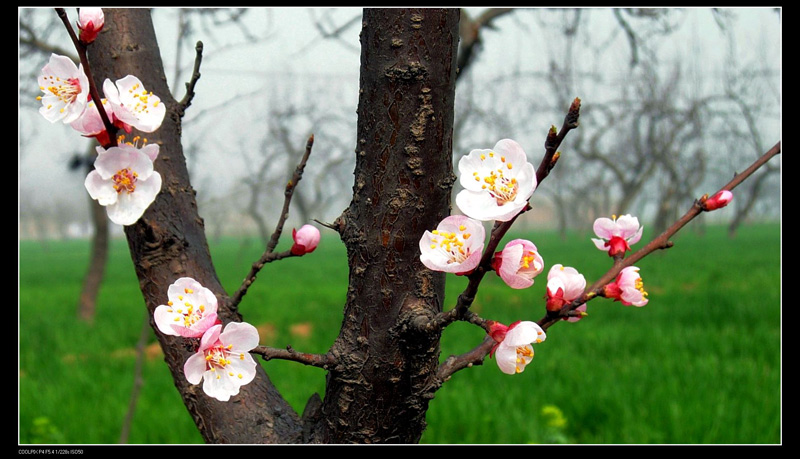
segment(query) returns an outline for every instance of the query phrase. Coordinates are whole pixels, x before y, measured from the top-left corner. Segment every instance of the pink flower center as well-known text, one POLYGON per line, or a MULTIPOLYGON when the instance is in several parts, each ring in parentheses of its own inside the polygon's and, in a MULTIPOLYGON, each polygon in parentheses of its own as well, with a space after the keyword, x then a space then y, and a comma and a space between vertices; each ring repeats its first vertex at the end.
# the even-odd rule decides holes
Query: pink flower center
MULTIPOLYGON (((482 189, 487 190, 500 206, 508 202, 512 202, 516 198, 519 186, 516 178, 510 177, 503 175, 514 168, 511 162, 507 162, 505 157, 501 156, 500 159, 502 165, 495 170, 490 170, 487 175, 482 176, 478 171, 472 173, 476 181, 483 182, 482 189)), ((490 152, 489 156, 494 158, 495 152, 490 152)), ((481 160, 486 160, 485 155, 481 155, 481 160)))
POLYGON ((226 372, 228 376, 233 377, 244 378, 241 373, 236 374, 226 368, 232 363, 231 358, 238 358, 240 361, 245 359, 244 353, 232 352, 232 345, 223 346, 221 342, 218 341, 215 345, 204 351, 207 369, 215 373, 217 379, 221 378, 221 373, 226 372))
POLYGON ((125 191, 129 194, 135 192, 136 182, 138 178, 138 174, 128 168, 125 168, 118 171, 112 176, 112 180, 114 183, 113 188, 119 193, 125 191))
MULTIPOLYGON (((531 267, 531 263, 535 261, 535 252, 531 251, 527 251, 527 255, 523 255, 520 262, 520 268, 528 269, 531 267)), ((533 267, 536 268, 536 266, 533 267)))
MULTIPOLYGON (((128 104, 126 108, 138 115, 149 113, 150 108, 156 107, 161 101, 151 92, 147 91, 137 83, 132 87, 128 91, 132 104, 128 104), (150 97, 154 97, 154 101, 151 104, 150 97)), ((123 102, 122 105, 126 105, 123 102)))
POLYGON ((440 238, 435 237, 431 239, 431 249, 439 248, 448 254, 448 264, 453 263, 460 263, 467 259, 471 253, 470 248, 465 246, 465 241, 471 237, 471 233, 465 233, 466 227, 462 225, 459 229, 460 233, 456 233, 438 230, 433 230, 432 234, 440 238))
POLYGON ((72 103, 81 91, 81 87, 78 78, 71 78, 64 80, 52 76, 48 78, 54 83, 46 89, 60 99, 59 100, 66 104, 72 103))
MULTIPOLYGON (((172 308, 168 311, 178 314, 174 319, 174 321, 179 322, 183 318, 183 326, 190 328, 197 322, 204 317, 205 311, 205 306, 202 304, 196 307, 188 301, 184 301, 184 297, 181 295, 177 297, 179 301, 183 302, 184 307, 175 307, 172 301, 170 301, 166 304, 172 308)), ((185 288, 184 291, 187 294, 192 294, 193 290, 189 288, 185 288)))

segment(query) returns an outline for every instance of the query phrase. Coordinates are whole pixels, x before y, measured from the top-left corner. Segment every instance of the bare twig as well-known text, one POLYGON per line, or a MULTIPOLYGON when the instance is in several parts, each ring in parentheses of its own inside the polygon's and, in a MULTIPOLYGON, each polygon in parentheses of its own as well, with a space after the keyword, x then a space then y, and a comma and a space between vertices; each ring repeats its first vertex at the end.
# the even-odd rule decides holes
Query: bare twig
POLYGON ((199 41, 195 45, 196 55, 192 75, 189 82, 186 83, 186 94, 179 104, 179 113, 182 115, 191 104, 191 102, 195 94, 194 89, 201 75, 199 70, 203 55, 203 43, 199 41))
POLYGON ((495 29, 493 21, 500 17, 513 11, 513 8, 490 8, 484 11, 481 15, 473 20, 462 7, 461 12, 460 30, 459 33, 461 42, 458 57, 457 65, 458 69, 457 78, 465 72, 471 65, 475 58, 475 55, 480 48, 481 40, 481 31, 486 28, 495 29))
POLYGON ((631 50, 631 56, 630 67, 635 67, 638 62, 638 54, 637 37, 631 26, 628 23, 623 17, 620 9, 613 9, 613 13, 619 24, 622 28, 625 33, 629 43, 631 50))
POLYGON ((491 337, 487 335, 479 346, 468 352, 457 356, 453 355, 449 356, 439 367, 437 371, 437 379, 442 382, 446 381, 457 371, 477 365, 481 365, 494 346, 495 342, 491 337))
POLYGON ((240 287, 231 298, 231 307, 234 308, 238 305, 245 294, 254 281, 258 273, 266 263, 279 259, 294 256, 290 251, 285 252, 278 254, 273 253, 282 232, 285 222, 288 217, 289 206, 296 187, 301 178, 312 149, 314 138, 313 133, 307 140, 305 152, 301 160, 297 166, 292 177, 286 185, 284 193, 284 204, 277 224, 264 253, 258 261, 252 265, 251 269, 240 287))
POLYGON ((263 346, 258 346, 249 352, 262 356, 265 361, 275 359, 288 360, 297 362, 312 366, 323 368, 327 368, 331 364, 335 363, 333 356, 329 354, 314 354, 302 353, 295 350, 290 346, 287 346, 286 349, 274 348, 263 346))

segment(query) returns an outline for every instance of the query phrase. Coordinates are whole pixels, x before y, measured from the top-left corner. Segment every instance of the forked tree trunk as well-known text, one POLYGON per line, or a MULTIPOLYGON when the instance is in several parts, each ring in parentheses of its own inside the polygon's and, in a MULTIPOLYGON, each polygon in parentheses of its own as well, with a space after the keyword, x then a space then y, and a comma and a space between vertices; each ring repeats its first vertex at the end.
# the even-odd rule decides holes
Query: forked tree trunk
MULTIPOLYGON (((336 222, 348 251, 350 279, 341 332, 329 352, 336 362, 329 370, 324 403, 310 404, 302 420, 282 398, 259 365, 256 379, 228 402, 219 402, 205 395, 200 386, 189 385, 183 374, 183 364, 192 352, 185 339, 157 334, 176 386, 205 440, 214 443, 386 442, 403 443, 419 441, 429 400, 441 383, 435 379, 439 350, 439 337, 415 333, 410 321, 441 311, 444 289, 444 275, 426 270, 419 261, 419 236, 449 214, 449 200, 452 183, 451 143, 459 11, 455 9, 369 9, 364 11, 356 170, 352 203, 336 222)), ((149 9, 107 10, 105 31, 90 48, 90 60, 97 83, 133 74, 168 105, 167 115, 159 130, 145 137, 161 146, 155 168, 165 180, 160 194, 138 222, 125 230, 146 307, 150 314, 167 300, 167 287, 179 277, 191 276, 216 293, 220 301, 219 314, 224 323, 242 320, 219 281, 211 259, 181 147, 181 106, 169 94, 149 9)))

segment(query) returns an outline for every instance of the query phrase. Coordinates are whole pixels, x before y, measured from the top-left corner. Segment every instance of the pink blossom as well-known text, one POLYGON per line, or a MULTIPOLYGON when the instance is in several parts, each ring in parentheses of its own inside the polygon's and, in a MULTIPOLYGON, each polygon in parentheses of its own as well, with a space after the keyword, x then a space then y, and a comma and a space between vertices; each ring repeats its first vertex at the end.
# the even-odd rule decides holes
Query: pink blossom
POLYGON ((143 132, 150 133, 159 128, 165 116, 166 108, 159 97, 146 90, 138 78, 130 74, 114 83, 107 79, 103 83, 103 92, 111 105, 115 115, 118 120, 143 132))
MULTIPOLYGON (((99 109, 93 100, 88 102, 87 106, 82 115, 70 124, 72 128, 76 130, 86 137, 91 137, 95 138, 101 146, 108 147, 111 139, 100 114, 99 109)), ((111 106, 106 99, 102 99, 102 106, 111 123, 121 128, 126 128, 129 133, 130 127, 116 119, 111 106)))
POLYGON ((560 264, 553 265, 548 274, 546 307, 548 311, 558 311, 564 306, 573 302, 582 295, 586 286, 586 281, 583 275, 578 272, 575 268, 569 267, 565 267, 560 264))
POLYGON ((307 224, 302 226, 299 230, 293 229, 292 235, 294 243, 290 251, 295 255, 302 255, 313 252, 319 244, 321 235, 318 229, 312 225, 307 224))
POLYGON ((153 163, 158 154, 159 148, 157 144, 147 145, 141 149, 129 144, 122 144, 108 149, 97 147, 98 155, 94 164, 95 169, 88 174, 85 181, 85 186, 91 197, 106 208, 109 218, 115 223, 122 225, 130 225, 135 223, 154 200, 161 189, 162 179, 159 173, 154 170, 153 163))
POLYGON ((82 7, 79 11, 79 20, 78 24, 80 41, 86 44, 93 42, 98 34, 102 29, 104 25, 104 15, 102 9, 97 7, 82 7))
POLYGON ((460 159, 458 165, 461 185, 465 188, 456 195, 456 203, 463 213, 478 220, 486 221, 490 220, 509 221, 528 205, 528 201, 537 186, 536 174, 532 164, 527 161, 526 153, 518 143, 510 139, 503 139, 498 142, 493 149, 476 149, 460 159))
POLYGON ((211 327, 202 335, 198 351, 188 358, 184 366, 184 373, 189 383, 198 384, 203 380, 203 389, 206 394, 221 401, 228 401, 230 397, 238 394, 241 386, 250 383, 255 377, 257 364, 249 352, 260 344, 257 328, 247 323, 230 322, 222 332, 222 325, 218 324, 211 327))
POLYGON ((168 304, 158 306, 154 312, 154 320, 159 330, 166 335, 200 338, 206 330, 217 323, 217 309, 218 305, 216 296, 208 289, 192 278, 182 277, 168 287, 168 304))
POLYGON ((493 267, 498 275, 503 279, 506 284, 512 288, 521 289, 532 286, 534 282, 532 279, 542 272, 544 268, 543 260, 536 247, 532 242, 522 239, 515 239, 506 244, 505 248, 500 252, 496 252, 493 262, 493 267))
POLYGON ((490 336, 497 342, 489 354, 494 356, 499 368, 503 373, 512 375, 517 373, 521 373, 534 357, 533 343, 540 343, 546 339, 546 335, 542 328, 536 323, 531 321, 517 321, 508 326, 495 322, 490 322, 490 336))
POLYGON ((728 190, 721 190, 714 195, 710 198, 706 199, 703 205, 704 210, 709 211, 715 210, 722 207, 726 206, 733 198, 732 193, 728 190))
POLYGON ((440 222, 435 231, 425 231, 419 243, 421 253, 420 258, 421 262, 431 270, 463 274, 470 272, 476 268, 480 261, 482 254, 485 235, 485 230, 481 223, 468 217, 460 215, 453 215, 447 217, 440 222))
POLYGON ((597 219, 594 223, 593 228, 595 233, 600 239, 592 239, 597 248, 608 252, 609 256, 613 256, 623 255, 627 251, 631 250, 630 245, 636 243, 641 239, 643 228, 639 223, 638 219, 630 215, 623 215, 618 218, 614 216, 610 219, 605 217, 597 219))
POLYGON ((623 268, 614 282, 604 286, 603 296, 620 301, 623 305, 628 306, 633 305, 639 307, 648 304, 647 293, 644 289, 642 280, 638 273, 640 269, 634 266, 623 268))
POLYGON ((89 96, 89 83, 82 66, 78 66, 68 57, 52 54, 48 63, 42 69, 41 74, 38 78, 38 83, 43 95, 36 98, 42 101, 42 107, 38 110, 49 122, 61 121, 68 124, 73 122, 84 112, 89 96))

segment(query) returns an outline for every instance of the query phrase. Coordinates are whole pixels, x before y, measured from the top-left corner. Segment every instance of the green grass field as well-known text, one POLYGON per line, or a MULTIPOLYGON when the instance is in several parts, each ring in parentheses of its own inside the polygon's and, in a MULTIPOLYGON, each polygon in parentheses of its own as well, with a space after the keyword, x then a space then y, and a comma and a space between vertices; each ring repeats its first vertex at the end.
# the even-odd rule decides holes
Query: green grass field
MULTIPOLYGON (((499 371, 494 361, 456 373, 432 399, 422 443, 740 444, 781 444, 781 280, 780 225, 743 226, 735 239, 729 239, 722 227, 709 227, 703 236, 695 233, 691 225, 675 238, 675 246, 638 262, 651 302, 643 308, 627 307, 600 298, 589 303, 589 316, 578 323, 558 323, 549 330, 547 340, 536 347, 536 358, 521 375, 507 376, 499 371)), ((76 305, 88 259, 88 241, 50 242, 46 248, 36 242, 22 241, 19 246, 19 443, 114 444, 118 441, 134 383, 135 347, 146 313, 125 241, 114 241, 94 324, 76 320, 76 305)), ((341 319, 348 278, 344 247, 337 238, 327 237, 315 253, 266 266, 240 306, 245 320, 260 327, 262 345, 291 346, 306 352, 326 352, 336 335, 341 319)), ((129 440, 130 444, 182 444, 203 442, 181 401, 156 345, 150 346, 129 440)), ((538 278, 532 288, 521 291, 508 289, 496 275, 485 278, 473 308, 484 317, 507 323, 519 319, 538 320, 544 313, 545 276, 538 278)), ((590 283, 609 267, 611 259, 595 249, 587 234, 572 235, 565 240, 550 232, 524 234, 538 245, 547 266, 558 263, 578 268, 590 283)), ((289 402, 300 411, 311 393, 324 391, 324 371, 289 362, 273 361, 262 364, 289 402)), ((226 289, 232 293, 260 252, 260 244, 230 239, 211 245, 216 267, 226 289)), ((458 322, 445 331, 442 341, 442 358, 471 349, 482 339, 481 329, 458 322)), ((466 280, 449 275, 445 308, 450 308, 466 280)))

